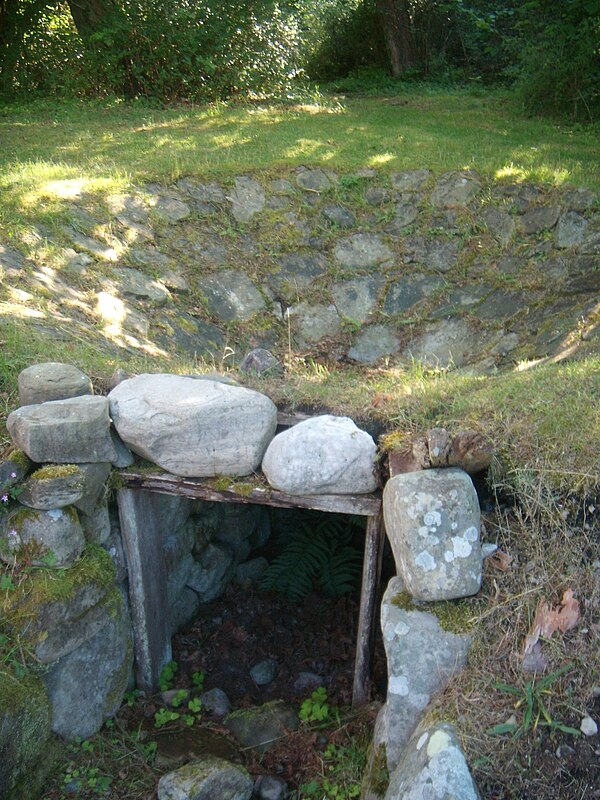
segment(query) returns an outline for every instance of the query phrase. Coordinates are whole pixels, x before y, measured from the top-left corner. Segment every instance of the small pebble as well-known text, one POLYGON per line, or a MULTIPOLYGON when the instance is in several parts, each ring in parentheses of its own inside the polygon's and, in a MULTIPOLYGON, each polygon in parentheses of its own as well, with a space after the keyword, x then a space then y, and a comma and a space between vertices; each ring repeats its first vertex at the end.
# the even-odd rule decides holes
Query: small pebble
POLYGON ((498 545, 493 543, 485 543, 481 545, 482 554, 482 558, 486 558, 494 553, 498 550, 498 545))
POLYGON ((251 677, 257 685, 266 685, 272 682, 277 674, 278 664, 275 659, 269 658, 257 663, 251 667, 250 672, 251 677))
POLYGON ((595 736, 598 732, 598 725, 591 717, 587 716, 581 720, 580 727, 581 732, 586 736, 595 736))
POLYGON ((560 744, 556 751, 556 758, 564 758, 569 756, 575 754, 575 749, 570 746, 565 744, 560 744))
POLYGON ((265 775, 267 776, 260 776, 256 782, 254 790, 255 796, 261 800, 286 800, 290 794, 286 783, 283 779, 273 776, 265 775))

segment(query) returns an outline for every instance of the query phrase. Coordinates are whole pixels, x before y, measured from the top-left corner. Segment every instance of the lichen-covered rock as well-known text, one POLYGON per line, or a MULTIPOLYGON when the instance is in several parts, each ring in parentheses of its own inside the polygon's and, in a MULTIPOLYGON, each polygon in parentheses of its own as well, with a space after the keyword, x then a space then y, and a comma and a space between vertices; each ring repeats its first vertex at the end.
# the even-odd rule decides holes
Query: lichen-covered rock
POLYGON ((469 476, 460 469, 433 469, 396 475, 386 483, 383 498, 383 509, 387 535, 392 547, 398 572, 404 580, 408 591, 415 597, 422 600, 443 600, 473 595, 480 589, 482 576, 482 557, 479 533, 480 515, 477 494, 469 476))
POLYGON ((48 362, 32 365, 21 372, 18 377, 19 404, 23 406, 39 404, 47 401, 60 400, 83 395, 92 394, 92 384, 90 378, 74 366, 56 362, 48 362))
POLYGON ((268 397, 252 390, 219 382, 165 374, 150 375, 146 374, 121 382, 109 395, 111 414, 118 432, 125 443, 136 453, 177 475, 204 477, 218 475, 248 475, 258 468, 265 450, 275 432, 277 421, 277 409, 268 397))
POLYGON ((8 414, 7 427, 16 445, 24 451, 30 459, 38 463, 51 462, 62 464, 74 463, 113 462, 117 457, 110 435, 109 405, 106 397, 86 395, 67 399, 45 402, 41 404, 24 406, 8 414))
POLYGON ((50 704, 44 684, 39 678, 30 673, 19 678, 9 669, 3 668, 0 673, 0 797, 7 797, 22 776, 33 771, 38 760, 45 747, 50 735, 50 704))
POLYGON ((388 676, 387 699, 377 718, 374 741, 376 747, 385 744, 388 769, 394 770, 402 755, 404 747, 420 720, 433 694, 443 689, 447 684, 464 666, 472 638, 466 633, 455 633, 444 630, 438 619, 433 613, 403 608, 401 602, 404 596, 402 579, 392 578, 384 595, 381 607, 381 625, 387 660, 388 676))
POLYGON ((423 800, 428 797, 434 800, 479 800, 480 796, 471 775, 454 728, 450 724, 442 723, 429 727, 421 727, 413 734, 404 751, 400 762, 391 775, 389 787, 385 795, 385 800, 423 800))
POLYGON ((158 800, 249 800, 253 790, 253 782, 244 767, 214 756, 208 755, 161 777, 158 786, 158 800))
POLYGON ((299 495, 322 494, 356 494, 373 492, 378 484, 375 472, 376 446, 370 435, 359 429, 350 418, 324 415, 303 421, 276 436, 268 447, 263 460, 262 468, 271 486, 281 491, 299 495))
POLYGON ((22 548, 29 548, 28 559, 32 565, 60 568, 71 566, 82 552, 85 545, 85 537, 76 510, 70 507, 46 510, 20 508, 13 511, 3 520, 0 530, 0 559, 6 563, 11 563, 15 557, 18 561, 22 548))
POLYGON ((128 609, 121 595, 115 590, 112 594, 113 603, 109 613, 105 614, 105 621, 96 634, 87 639, 78 647, 52 664, 51 669, 42 677, 49 693, 52 708, 52 731, 67 739, 88 738, 98 731, 106 719, 113 715, 120 706, 127 687, 133 660, 132 627, 128 609))

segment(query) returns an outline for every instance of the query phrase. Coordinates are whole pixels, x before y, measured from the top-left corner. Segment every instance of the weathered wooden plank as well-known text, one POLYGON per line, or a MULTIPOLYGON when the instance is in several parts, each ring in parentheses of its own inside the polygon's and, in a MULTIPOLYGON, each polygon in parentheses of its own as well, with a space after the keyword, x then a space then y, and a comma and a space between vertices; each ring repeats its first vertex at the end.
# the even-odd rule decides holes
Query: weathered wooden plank
POLYGON ((161 516, 159 508, 161 500, 159 494, 122 487, 117 496, 122 537, 127 564, 129 583, 129 593, 133 624, 136 679, 138 688, 147 692, 153 692, 157 689, 161 670, 172 658, 170 634, 168 628, 167 585, 164 555, 162 551, 162 531, 159 523, 161 516))
POLYGON ((228 502, 264 505, 287 508, 303 508, 328 512, 373 516, 379 513, 381 506, 381 498, 380 493, 364 495, 289 495, 270 488, 255 488, 247 493, 235 492, 233 481, 231 489, 219 490, 197 478, 185 478, 166 473, 137 473, 128 471, 119 473, 123 482, 127 487, 218 502, 228 502))
POLYGON ((359 619, 358 625, 352 701, 353 707, 363 705, 369 701, 375 630, 375 617, 378 605, 378 599, 385 531, 381 512, 375 516, 370 516, 367 521, 361 592, 359 619))

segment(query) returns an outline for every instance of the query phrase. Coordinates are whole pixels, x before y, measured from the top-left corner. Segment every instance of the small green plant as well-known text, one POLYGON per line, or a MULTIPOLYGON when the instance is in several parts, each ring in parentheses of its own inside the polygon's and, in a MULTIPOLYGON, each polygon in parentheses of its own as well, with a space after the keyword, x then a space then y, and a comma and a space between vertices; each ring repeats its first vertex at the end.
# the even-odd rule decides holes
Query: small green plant
POLYGON ((159 686, 161 691, 167 691, 172 687, 178 668, 178 664, 174 661, 169 661, 163 668, 160 674, 159 681, 159 686))
POLYGON ((531 729, 535 732, 539 726, 548 727, 552 733, 559 731, 576 736, 581 735, 578 730, 553 719, 546 708, 544 696, 552 694, 551 687, 559 678, 570 670, 572 665, 566 665, 537 681, 534 678, 522 687, 513 686, 502 682, 494 684, 494 688, 518 698, 514 706, 515 711, 523 710, 521 721, 510 721, 498 724, 487 729, 486 733, 495 735, 512 734, 514 738, 519 738, 525 734, 531 729))
POLYGON ((69 794, 87 793, 89 790, 95 795, 101 796, 109 793, 112 782, 112 778, 101 773, 98 767, 83 766, 79 767, 70 766, 65 773, 63 780, 64 787, 69 794))
POLYGON ((126 692, 124 696, 124 699, 128 706, 130 707, 134 706, 138 699, 142 693, 139 689, 134 689, 126 692))
POLYGON ((188 691, 184 689, 179 689, 176 693, 172 699, 170 700, 170 704, 173 708, 177 708, 181 706, 188 696, 188 691))
MULTIPOLYGON (((154 723, 156 728, 160 728, 172 722, 175 722, 181 719, 186 725, 191 726, 197 721, 201 719, 201 714, 202 704, 199 698, 193 698, 187 703, 187 708, 181 711, 175 711, 169 708, 163 708, 156 712, 154 716, 154 723)), ((181 702, 179 695, 187 696, 186 690, 181 690, 174 698, 178 700, 177 707, 181 702)))
POLYGON ((299 715, 301 721, 306 722, 323 722, 329 719, 329 706, 327 702, 327 690, 323 687, 319 687, 302 703, 299 715))
POLYGON ((205 673, 202 671, 199 672, 197 671, 192 674, 192 683, 195 689, 199 691, 202 691, 204 684, 205 677, 205 673))

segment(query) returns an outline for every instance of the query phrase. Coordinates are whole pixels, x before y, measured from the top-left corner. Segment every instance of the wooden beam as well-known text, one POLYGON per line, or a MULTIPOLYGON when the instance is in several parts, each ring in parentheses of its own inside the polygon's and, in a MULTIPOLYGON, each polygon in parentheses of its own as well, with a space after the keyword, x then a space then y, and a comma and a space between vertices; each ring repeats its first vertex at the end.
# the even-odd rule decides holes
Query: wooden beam
POLYGON ((335 513, 354 514, 364 516, 373 516, 378 514, 381 507, 381 493, 348 495, 291 495, 266 487, 258 487, 243 493, 235 490, 235 483, 232 479, 231 488, 219 490, 199 478, 185 478, 166 473, 139 473, 128 471, 121 471, 120 478, 126 487, 211 501, 263 505, 287 508, 303 508, 335 513))
POLYGON ((158 687, 160 674, 163 668, 172 658, 170 633, 168 627, 167 584, 164 554, 162 550, 162 528, 160 524, 161 516, 159 508, 161 500, 159 494, 122 487, 117 494, 121 530, 128 571, 130 601, 133 625, 136 680, 138 688, 152 694, 158 687))
POLYGON ((385 536, 382 512, 375 516, 370 516, 367 521, 360 603, 353 686, 352 705, 356 707, 368 703, 370 698, 370 681, 372 673, 376 616, 385 536))

